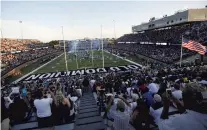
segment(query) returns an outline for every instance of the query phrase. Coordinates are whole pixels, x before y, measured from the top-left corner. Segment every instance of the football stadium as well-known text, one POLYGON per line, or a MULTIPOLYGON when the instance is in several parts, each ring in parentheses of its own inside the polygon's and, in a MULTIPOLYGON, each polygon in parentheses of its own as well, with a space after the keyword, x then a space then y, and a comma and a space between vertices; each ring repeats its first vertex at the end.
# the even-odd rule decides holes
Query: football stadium
MULTIPOLYGON (((14 34, 10 31, 4 33, 4 24, 2 24, 1 34, 1 129, 6 130, 106 130, 206 130, 207 128, 207 24, 207 7, 181 10, 169 15, 165 15, 161 18, 152 17, 146 22, 144 21, 140 24, 130 26, 132 32, 121 34, 118 38, 116 34, 115 21, 112 30, 113 34, 111 38, 104 37, 101 26, 100 37, 94 37, 88 38, 91 33, 85 32, 82 38, 67 39, 63 25, 61 35, 62 39, 57 39, 44 42, 38 39, 27 39, 23 37, 23 31, 22 27, 23 21, 19 21, 21 35, 21 39, 8 37, 7 34, 14 34)), ((13 15, 7 13, 5 7, 8 7, 9 3, 3 3, 3 14, 14 17, 13 15)), ((33 11, 32 18, 38 18, 33 11)), ((22 7, 20 3, 17 7, 22 7)), ((17 11, 13 9, 8 11, 17 11)))

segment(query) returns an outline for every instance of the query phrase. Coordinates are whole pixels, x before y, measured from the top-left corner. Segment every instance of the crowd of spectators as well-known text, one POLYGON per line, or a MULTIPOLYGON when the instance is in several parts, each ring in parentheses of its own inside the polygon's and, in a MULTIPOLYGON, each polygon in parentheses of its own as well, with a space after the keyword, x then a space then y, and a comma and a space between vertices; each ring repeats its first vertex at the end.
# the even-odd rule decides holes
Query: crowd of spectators
POLYGON ((184 35, 184 37, 192 40, 195 40, 201 43, 206 45, 207 43, 207 30, 206 32, 207 28, 207 22, 202 22, 199 24, 194 24, 191 28, 191 30, 186 32, 184 35))
POLYGON ((194 40, 201 43, 202 44, 206 44, 207 42, 206 32, 207 26, 207 22, 192 22, 194 23, 189 23, 181 25, 171 26, 173 27, 168 27, 161 29, 148 30, 146 31, 133 34, 127 34, 117 39, 118 42, 135 42, 137 43, 142 42, 161 43, 180 44, 182 40, 182 36, 191 40, 194 40))
POLYGON ((58 78, 46 79, 41 79, 34 81, 25 81, 5 87, 2 91, 3 101, 6 100, 4 104, 0 106, 5 107, 3 111, 9 111, 9 114, 3 114, 2 120, 3 126, 10 121, 12 124, 18 123, 28 119, 33 111, 37 117, 38 125, 41 127, 48 127, 69 122, 74 119, 77 104, 74 101, 74 96, 77 99, 82 96, 82 90, 86 89, 90 86, 91 90, 97 95, 97 100, 100 104, 100 95, 104 96, 103 100, 105 100, 104 110, 105 112, 103 117, 111 121, 115 130, 127 130, 131 128, 136 130, 143 129, 149 129, 153 127, 157 127, 161 130, 185 129, 192 130, 196 128, 200 130, 206 129, 207 115, 206 98, 207 66, 192 66, 194 67, 176 68, 163 68, 158 70, 149 68, 142 68, 131 71, 118 73, 113 72, 89 75, 79 75, 71 77, 67 77, 63 76, 58 78), (13 102, 9 102, 5 93, 11 88, 9 87, 19 87, 19 94, 15 94, 10 98, 13 102), (105 90, 102 92, 99 90, 105 90))
MULTIPOLYGON (((143 32, 141 32, 134 34, 127 34, 117 39, 118 44, 110 45, 106 46, 110 49, 114 49, 118 51, 124 51, 132 56, 138 54, 143 55, 156 60, 169 64, 178 61, 181 53, 180 48, 180 44, 182 40, 182 36, 187 39, 194 40, 202 44, 206 45, 207 41, 207 22, 192 22, 194 23, 189 23, 181 25, 174 26, 161 29, 148 30, 143 32), (168 45, 156 45, 159 43, 164 43, 168 45)), ((183 49, 183 58, 196 54, 196 53, 193 52, 186 49, 183 49)))
MULTIPOLYGON (((170 64, 179 60, 180 56, 181 50, 180 46, 174 45, 153 45, 146 44, 128 43, 117 43, 119 44, 112 45, 108 45, 108 47, 106 48, 116 50, 119 52, 120 51, 124 51, 124 52, 129 54, 132 56, 138 54, 154 59, 165 63, 170 64)), ((183 48, 183 58, 194 54, 196 53, 183 48)))
MULTIPOLYGON (((206 96, 207 92, 206 87, 207 87, 206 82, 207 67, 186 67, 188 68, 176 69, 173 68, 169 69, 163 69, 157 72, 153 70, 149 69, 142 69, 132 73, 128 76, 124 76, 123 74, 112 74, 112 76, 104 79, 104 83, 101 84, 101 89, 105 88, 106 96, 106 108, 105 112, 104 117, 112 121, 113 126, 115 130, 127 130, 134 129, 138 130, 143 129, 152 129, 157 126, 159 130, 180 130, 185 129, 192 130, 197 128, 205 130, 207 125, 207 108, 206 103, 207 99, 206 96)), ((94 89, 95 93, 100 84, 98 80, 94 82, 96 89, 94 89)), ((99 91, 96 92, 100 95, 99 91)))
POLYGON ((30 50, 18 53, 11 54, 13 53, 8 54, 4 54, 1 56, 1 60, 2 68, 1 70, 2 74, 6 74, 7 72, 20 65, 29 61, 42 57, 46 55, 53 54, 59 54, 59 50, 51 48, 42 48, 44 49, 30 50))
POLYGON ((31 44, 38 46, 41 42, 39 40, 31 39, 14 39, 6 38, 2 38, 1 41, 1 52, 4 53, 15 51, 21 51, 30 49, 30 45, 33 45, 31 44))
MULTIPOLYGON (((75 119, 75 113, 77 110, 77 102, 78 98, 82 96, 81 88, 81 81, 78 80, 78 78, 74 78, 64 77, 65 78, 49 79, 42 79, 34 81, 25 82, 21 82, 17 84, 13 84, 2 89, 2 95, 1 99, 2 105, 1 104, 3 114, 1 118, 4 128, 9 128, 7 123, 10 122, 11 127, 12 126, 17 124, 26 122, 30 120, 32 116, 36 117, 38 123, 38 127, 42 128, 43 127, 52 127, 58 125, 69 123, 75 119), (18 88, 14 91, 9 89, 13 88, 13 87, 18 88)), ((3 130, 9 130, 5 129, 3 130)))
POLYGON ((44 56, 50 54, 55 54, 60 51, 57 50, 47 44, 40 43, 40 41, 38 40, 22 39, 24 40, 16 39, 3 38, 2 40, 1 38, 1 65, 2 63, 1 70, 1 74, 3 75, 5 74, 14 68, 22 64, 27 62, 44 56))

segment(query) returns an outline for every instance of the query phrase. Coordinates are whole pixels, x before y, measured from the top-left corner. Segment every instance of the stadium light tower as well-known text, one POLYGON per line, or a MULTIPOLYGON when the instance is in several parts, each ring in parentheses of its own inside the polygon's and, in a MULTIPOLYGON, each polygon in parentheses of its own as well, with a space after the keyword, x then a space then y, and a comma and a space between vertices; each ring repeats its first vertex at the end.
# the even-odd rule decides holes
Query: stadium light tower
POLYGON ((1 29, 1 37, 3 40, 3 35, 2 28, 1 29))
POLYGON ((22 25, 22 21, 19 21, 20 25, 21 38, 23 44, 23 32, 22 25))
POLYGON ((62 34, 64 45, 64 51, 65 59, 65 63, 66 71, 68 72, 67 57, 66 56, 66 47, 64 37, 63 25, 62 27, 62 34))
POLYGON ((115 24, 115 20, 113 20, 114 24, 114 41, 116 39, 116 35, 115 24))

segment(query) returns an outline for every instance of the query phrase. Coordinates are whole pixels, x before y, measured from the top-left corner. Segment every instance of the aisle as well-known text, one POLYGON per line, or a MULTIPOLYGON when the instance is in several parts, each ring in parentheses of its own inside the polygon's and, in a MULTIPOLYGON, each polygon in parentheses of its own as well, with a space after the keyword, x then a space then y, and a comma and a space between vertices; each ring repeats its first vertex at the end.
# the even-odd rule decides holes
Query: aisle
POLYGON ((78 113, 75 124, 75 130, 104 130, 106 129, 106 125, 105 127, 102 117, 99 114, 98 107, 95 100, 93 95, 92 92, 86 92, 88 93, 84 93, 83 97, 80 100, 79 112, 78 113))

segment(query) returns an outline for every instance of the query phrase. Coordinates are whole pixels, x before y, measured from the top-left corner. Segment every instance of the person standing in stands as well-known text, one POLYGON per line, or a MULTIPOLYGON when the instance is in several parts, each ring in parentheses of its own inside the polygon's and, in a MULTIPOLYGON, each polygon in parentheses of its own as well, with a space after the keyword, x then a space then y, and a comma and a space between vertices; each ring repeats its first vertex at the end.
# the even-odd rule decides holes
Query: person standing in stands
MULTIPOLYGON (((129 130, 130 128, 130 123, 129 125, 130 118, 130 114, 128 110, 127 109, 127 105, 126 107, 125 103, 130 106, 130 104, 126 102, 123 98, 119 97, 120 98, 117 103, 116 105, 116 109, 115 110, 110 108, 111 106, 108 106, 109 109, 110 107, 109 113, 110 113, 111 118, 114 119, 114 123, 113 124, 114 130, 129 130)), ((109 105, 113 105, 113 99, 112 97, 108 103, 109 105)))
POLYGON ((28 102, 27 96, 28 90, 27 89, 25 84, 20 90, 22 91, 20 91, 22 99, 24 100, 28 107, 30 107, 29 100, 28 102))
POLYGON ((181 101, 182 99, 182 91, 180 89, 180 85, 179 84, 175 84, 174 87, 175 90, 172 92, 172 95, 176 98, 181 101))
POLYGON ((14 98, 13 104, 12 102, 9 106, 10 115, 10 119, 13 125, 13 123, 19 123, 25 120, 26 118, 25 119, 26 115, 26 112, 28 112, 28 107, 25 101, 22 99, 21 98, 19 94, 16 94, 14 98))
POLYGON ((74 113, 70 113, 73 108, 73 104, 70 104, 73 102, 68 100, 70 99, 65 98, 63 94, 61 93, 57 93, 56 97, 57 103, 56 102, 57 110, 61 113, 58 113, 59 117, 58 115, 59 121, 61 123, 68 123, 74 119, 74 113))
POLYGON ((84 90, 84 92, 87 92, 88 90, 89 82, 88 77, 85 77, 82 84, 83 84, 84 90))
POLYGON ((137 105, 135 109, 133 111, 131 116, 131 120, 130 121, 133 127, 137 130, 145 130, 149 129, 150 119, 148 106, 147 105, 144 101, 145 100, 139 99, 137 101, 137 105))
POLYGON ((34 100, 34 106, 36 107, 37 113, 36 111, 37 115, 38 127, 42 128, 45 127, 53 127, 53 123, 51 109, 51 104, 52 104, 54 97, 54 96, 52 92, 50 90, 50 93, 51 97, 53 97, 53 98, 47 98, 49 97, 45 98, 44 99, 43 95, 42 91, 37 91, 36 94, 37 99, 34 100))
POLYGON ((1 97, 1 129, 4 130, 9 130, 10 125, 8 124, 10 123, 8 111, 5 105, 5 101, 4 97, 1 97))
POLYGON ((93 91, 93 87, 96 81, 92 76, 92 79, 90 81, 90 86, 93 91))

